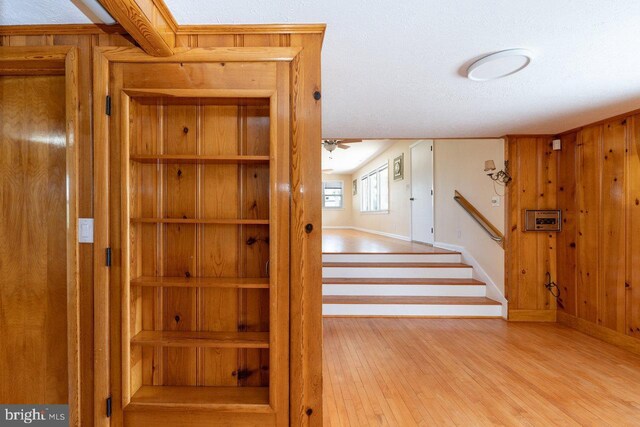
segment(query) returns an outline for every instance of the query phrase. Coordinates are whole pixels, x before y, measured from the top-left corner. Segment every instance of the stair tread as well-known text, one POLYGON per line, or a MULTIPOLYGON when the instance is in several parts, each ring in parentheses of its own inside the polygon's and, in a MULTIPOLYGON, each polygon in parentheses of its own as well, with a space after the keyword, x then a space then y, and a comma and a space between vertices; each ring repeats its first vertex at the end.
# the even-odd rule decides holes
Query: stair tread
POLYGON ((323 280, 323 284, 359 284, 368 285, 372 284, 397 285, 445 285, 468 286, 472 286, 485 285, 485 283, 475 279, 437 278, 382 278, 325 278, 323 280))
POLYGON ((328 252, 322 252, 323 255, 428 255, 461 255, 461 253, 459 252, 442 249, 440 250, 435 250, 431 252, 402 251, 358 251, 348 252, 344 251, 328 252))
POLYGON ((413 262, 406 263, 400 262, 378 262, 374 263, 366 262, 324 262, 322 267, 350 267, 354 268, 358 267, 381 268, 472 268, 470 265, 462 263, 441 263, 443 262, 435 263, 413 262))
POLYGON ((323 304, 391 304, 414 305, 418 304, 423 305, 501 305, 500 302, 484 297, 474 297, 460 296, 456 297, 444 296, 323 296, 323 304))

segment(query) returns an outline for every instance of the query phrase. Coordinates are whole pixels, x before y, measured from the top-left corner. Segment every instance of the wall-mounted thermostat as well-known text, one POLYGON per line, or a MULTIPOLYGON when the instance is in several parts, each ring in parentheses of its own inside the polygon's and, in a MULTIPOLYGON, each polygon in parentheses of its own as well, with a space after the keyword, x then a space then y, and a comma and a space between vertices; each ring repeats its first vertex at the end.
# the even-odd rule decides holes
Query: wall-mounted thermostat
POLYGON ((525 210, 524 221, 524 231, 534 231, 557 232, 561 230, 561 210, 525 210))

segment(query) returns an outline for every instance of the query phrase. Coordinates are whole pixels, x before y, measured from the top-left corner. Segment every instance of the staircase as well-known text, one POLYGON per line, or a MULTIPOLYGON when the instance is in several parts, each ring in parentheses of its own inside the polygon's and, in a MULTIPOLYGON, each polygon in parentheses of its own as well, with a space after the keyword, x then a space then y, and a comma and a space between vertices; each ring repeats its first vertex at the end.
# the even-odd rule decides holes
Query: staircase
POLYGON ((445 250, 439 251, 432 253, 323 253, 323 316, 384 316, 457 317, 501 317, 502 307, 500 303, 486 297, 486 284, 474 279, 472 267, 461 262, 461 254, 445 250))

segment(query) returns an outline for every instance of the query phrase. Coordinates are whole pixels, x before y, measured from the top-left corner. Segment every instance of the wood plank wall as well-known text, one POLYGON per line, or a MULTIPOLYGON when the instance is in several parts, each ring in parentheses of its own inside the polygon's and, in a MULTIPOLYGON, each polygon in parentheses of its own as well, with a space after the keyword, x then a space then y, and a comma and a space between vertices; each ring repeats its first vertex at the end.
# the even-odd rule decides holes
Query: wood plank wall
MULTIPOLYGON (((558 312, 580 319, 583 326, 592 325, 640 339, 640 311, 637 306, 640 299, 640 258, 638 254, 638 237, 640 233, 640 161, 638 149, 640 138, 639 127, 640 115, 630 114, 585 127, 561 136, 563 144, 559 167, 562 172, 559 176, 558 186, 560 194, 568 193, 558 199, 565 215, 565 228, 561 234, 557 263, 562 272, 559 278, 564 303, 558 312)), ((572 320, 562 316, 561 320, 572 320)))
MULTIPOLYGON (((320 141, 320 101, 313 100, 314 91, 320 91, 320 53, 324 34, 314 26, 287 26, 273 29, 253 27, 244 30, 229 26, 217 31, 207 26, 187 28, 176 36, 177 47, 243 47, 303 46, 304 50, 297 65, 302 82, 300 92, 292 95, 292 107, 298 123, 310 123, 292 130, 292 253, 305 254, 305 262, 295 277, 291 276, 291 313, 300 320, 291 326, 292 351, 300 356, 292 361, 291 390, 291 423, 297 425, 322 425, 322 397, 321 328, 321 263, 319 259, 321 251, 321 232, 308 234, 304 233, 304 224, 312 223, 317 231, 321 228, 320 187, 315 176, 320 177, 320 165, 305 159, 314 158, 315 148, 310 141, 320 141)), ((134 46, 132 39, 119 27, 108 28, 95 26, 60 26, 0 27, 0 46, 52 46, 56 45, 79 46, 79 75, 80 117, 78 147, 79 217, 93 217, 93 198, 92 89, 93 48, 97 46, 134 46)), ((82 412, 81 421, 83 425, 92 425, 94 420, 93 369, 93 249, 91 244, 82 244, 79 255, 80 272, 82 412)))
POLYGON ((628 337, 640 338, 640 219, 640 113, 632 112, 561 134, 562 151, 551 151, 552 136, 507 136, 507 150, 515 180, 510 184, 506 203, 508 215, 506 260, 507 294, 510 314, 516 319, 543 320, 545 315, 519 311, 524 310, 545 310, 553 312, 555 301, 543 287, 545 270, 556 271, 551 277, 558 283, 561 292, 557 310, 557 320, 631 349, 640 349, 640 341, 628 337), (519 229, 523 208, 561 208, 563 217, 561 232, 553 235, 530 236, 519 229), (533 187, 536 192, 535 197, 530 194, 533 187))
POLYGON ((509 302, 509 319, 516 321, 555 321, 556 301, 543 285, 547 271, 556 276, 556 233, 523 232, 523 210, 528 209, 554 209, 557 203, 556 177, 558 160, 557 154, 551 149, 551 136, 510 136, 506 138, 505 156, 514 180, 508 184, 505 203, 506 214, 505 235, 505 284, 506 296, 509 302))

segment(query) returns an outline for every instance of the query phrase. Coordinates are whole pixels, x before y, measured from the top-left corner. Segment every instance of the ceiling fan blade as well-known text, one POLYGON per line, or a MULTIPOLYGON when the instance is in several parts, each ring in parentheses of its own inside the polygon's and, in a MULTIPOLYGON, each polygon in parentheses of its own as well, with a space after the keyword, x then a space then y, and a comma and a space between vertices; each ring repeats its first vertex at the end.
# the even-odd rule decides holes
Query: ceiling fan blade
POLYGON ((361 139, 343 139, 339 140, 339 143, 347 143, 351 144, 352 143, 356 143, 363 142, 363 140, 361 139))
POLYGON ((351 148, 349 146, 342 143, 338 143, 337 146, 338 148, 343 149, 347 149, 351 148))

